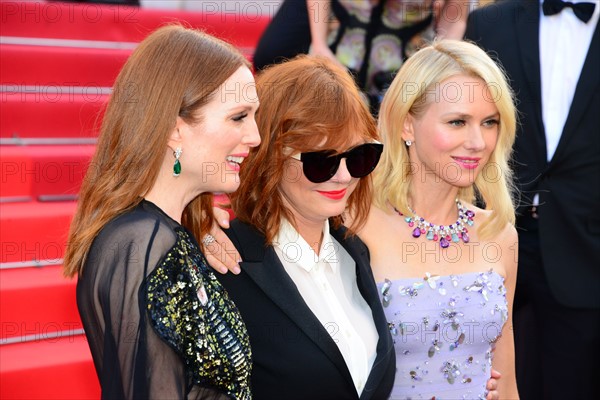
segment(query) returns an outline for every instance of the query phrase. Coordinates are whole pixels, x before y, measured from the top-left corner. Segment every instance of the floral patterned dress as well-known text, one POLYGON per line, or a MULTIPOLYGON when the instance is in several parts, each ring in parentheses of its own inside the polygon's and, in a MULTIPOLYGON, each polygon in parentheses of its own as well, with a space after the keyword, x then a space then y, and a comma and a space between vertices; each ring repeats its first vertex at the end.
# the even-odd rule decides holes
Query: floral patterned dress
POLYGON ((361 89, 371 96, 382 96, 384 90, 407 57, 411 55, 434 36, 432 0, 332 0, 332 9, 341 26, 332 34, 331 47, 339 61, 353 72, 361 89))

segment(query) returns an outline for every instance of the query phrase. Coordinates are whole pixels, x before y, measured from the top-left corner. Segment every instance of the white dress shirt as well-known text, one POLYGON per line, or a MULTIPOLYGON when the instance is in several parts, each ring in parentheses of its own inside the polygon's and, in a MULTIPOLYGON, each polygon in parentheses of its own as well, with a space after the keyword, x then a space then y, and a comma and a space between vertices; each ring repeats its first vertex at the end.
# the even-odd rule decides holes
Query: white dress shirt
POLYGON ((330 235, 328 220, 324 223, 322 244, 318 256, 287 220, 283 220, 278 234, 274 239, 274 248, 286 271, 295 284, 308 307, 318 319, 337 345, 348 367, 358 394, 361 394, 376 357, 376 348, 379 337, 373 319, 371 310, 359 291, 356 280, 356 263, 339 243, 330 235))
POLYGON ((557 147, 572 103, 576 87, 600 14, 600 0, 569 0, 574 3, 583 2, 594 2, 596 6, 592 17, 586 24, 578 19, 571 8, 564 8, 560 13, 550 16, 543 16, 540 0, 540 27, 539 32, 541 79, 542 113, 546 138, 547 154, 547 161, 551 160, 557 147))

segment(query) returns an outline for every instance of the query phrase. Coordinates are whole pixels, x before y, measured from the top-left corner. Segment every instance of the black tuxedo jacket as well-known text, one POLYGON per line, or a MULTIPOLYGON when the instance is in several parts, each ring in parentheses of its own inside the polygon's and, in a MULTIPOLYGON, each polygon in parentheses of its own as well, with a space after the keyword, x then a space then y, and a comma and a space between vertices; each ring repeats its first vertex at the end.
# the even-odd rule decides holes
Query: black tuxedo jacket
POLYGON ((539 193, 540 203, 538 210, 539 237, 544 267, 551 291, 559 302, 567 306, 585 308, 600 308, 600 157, 600 39, 597 25, 594 33, 559 144, 551 160, 547 161, 542 109, 539 49, 539 27, 540 3, 536 0, 508 0, 478 9, 470 14, 465 38, 476 42, 505 68, 516 95, 520 121, 514 151, 514 166, 521 199, 517 214, 517 225, 525 225, 523 216, 535 193, 539 193))
MULTIPOLYGON (((237 306, 249 331, 253 360, 252 389, 255 399, 319 400, 359 399, 352 378, 341 353, 330 335, 303 300, 294 283, 288 275, 272 247, 265 247, 265 237, 249 225, 234 219, 227 233, 245 261, 241 263, 242 272, 237 276, 230 274, 217 276, 237 306)), ((348 252, 356 262, 357 283, 361 293, 371 309, 379 337, 376 359, 360 399, 387 399, 392 389, 395 372, 395 351, 370 267, 368 248, 356 237, 344 239, 345 227, 338 230, 331 229, 331 234, 348 252)))

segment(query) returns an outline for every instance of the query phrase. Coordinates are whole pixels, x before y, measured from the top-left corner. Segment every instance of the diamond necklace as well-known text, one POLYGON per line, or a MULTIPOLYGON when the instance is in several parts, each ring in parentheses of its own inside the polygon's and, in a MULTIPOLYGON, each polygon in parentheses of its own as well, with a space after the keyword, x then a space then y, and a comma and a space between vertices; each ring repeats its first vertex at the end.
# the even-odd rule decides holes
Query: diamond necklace
POLYGON ((418 216, 414 210, 409 205, 408 208, 414 216, 405 216, 398 210, 394 208, 397 213, 403 217, 410 227, 414 227, 412 234, 413 238, 418 238, 424 234, 428 240, 439 241, 441 248, 448 248, 451 242, 458 243, 461 238, 464 243, 469 243, 469 238, 467 226, 473 226, 475 214, 473 211, 466 209, 457 198, 456 203, 458 210, 458 218, 455 223, 447 226, 434 224, 429 222, 423 218, 418 216))

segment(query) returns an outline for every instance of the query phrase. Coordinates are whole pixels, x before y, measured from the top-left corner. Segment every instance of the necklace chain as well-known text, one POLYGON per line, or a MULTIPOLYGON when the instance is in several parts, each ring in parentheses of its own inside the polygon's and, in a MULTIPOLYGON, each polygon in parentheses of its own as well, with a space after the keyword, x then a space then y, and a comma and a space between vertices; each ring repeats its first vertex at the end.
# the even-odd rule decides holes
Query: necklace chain
POLYGON ((468 227, 473 227, 475 214, 472 210, 467 210, 457 198, 456 203, 458 210, 458 219, 454 224, 448 225, 437 225, 429 222, 423 218, 418 216, 416 212, 409 206, 408 208, 414 216, 406 216, 396 209, 394 210, 403 217, 410 227, 414 227, 412 234, 413 238, 418 238, 424 234, 428 240, 439 241, 441 249, 449 247, 450 242, 457 243, 461 240, 465 243, 469 243, 468 227))

